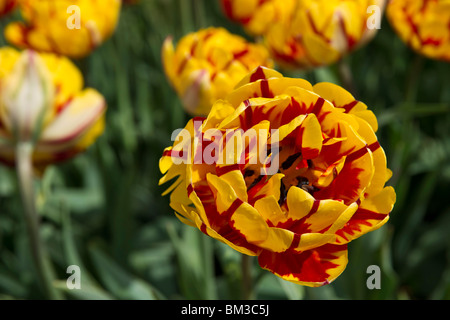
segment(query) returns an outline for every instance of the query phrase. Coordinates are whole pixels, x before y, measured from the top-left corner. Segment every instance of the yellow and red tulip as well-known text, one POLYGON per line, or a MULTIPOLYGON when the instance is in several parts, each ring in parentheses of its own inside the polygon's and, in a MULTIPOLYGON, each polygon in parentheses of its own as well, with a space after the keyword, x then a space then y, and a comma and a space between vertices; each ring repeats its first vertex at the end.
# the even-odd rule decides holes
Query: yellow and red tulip
POLYGON ((13 10, 16 6, 17 4, 17 0, 0 0, 0 17, 7 14, 13 10))
POLYGON ((60 54, 73 58, 81 58, 86 56, 98 47, 112 35, 119 20, 121 5, 121 0, 42 0, 38 1, 32 0, 20 0, 20 9, 25 22, 14 22, 6 27, 5 36, 10 43, 22 49, 26 48, 41 52, 48 52, 60 54))
POLYGON ((185 109, 190 115, 207 115, 215 101, 224 97, 231 92, 237 83, 251 70, 261 65, 270 67, 272 63, 268 52, 264 46, 257 44, 250 43, 240 36, 229 33, 225 28, 207 28, 184 36, 175 47, 170 36, 165 40, 162 51, 163 64, 167 78, 180 98, 185 109))
POLYGON ((429 58, 447 61, 450 61, 450 1, 446 0, 391 0, 388 4, 386 13, 389 21, 392 26, 401 39, 411 48, 420 54, 429 58))
POLYGON ((221 0, 222 10, 229 19, 242 25, 249 34, 256 35, 262 35, 266 33, 273 23, 287 19, 296 6, 296 0, 221 0))
POLYGON ((341 87, 330 83, 320 83, 313 86, 305 80, 284 77, 274 70, 258 67, 244 78, 227 98, 216 102, 207 118, 192 118, 184 129, 179 131, 173 146, 166 148, 160 161, 160 170, 164 174, 159 183, 173 182, 164 194, 170 193, 170 205, 181 221, 247 255, 258 256, 259 265, 286 280, 309 286, 320 286, 330 283, 342 273, 348 263, 347 244, 362 235, 380 227, 388 221, 396 196, 393 188, 385 185, 392 173, 387 167, 385 154, 377 139, 377 119, 364 103, 357 100, 341 87), (241 131, 241 144, 233 139, 241 131), (256 151, 260 146, 268 152, 256 151))
POLYGON ((103 131, 106 106, 103 96, 93 89, 83 89, 83 78, 80 72, 70 60, 64 57, 51 54, 40 54, 30 50, 20 51, 6 47, 0 49, 0 161, 13 166, 15 162, 15 147, 20 143, 32 143, 34 148, 33 159, 33 165, 38 168, 70 158, 89 147, 103 131))
POLYGON ((380 9, 380 19, 386 0, 297 0, 295 8, 287 19, 275 22, 265 34, 265 41, 275 59, 282 66, 306 69, 335 63, 343 57, 364 45, 376 34, 377 28, 368 28, 367 23, 372 16, 372 12, 367 9, 374 4, 380 9))

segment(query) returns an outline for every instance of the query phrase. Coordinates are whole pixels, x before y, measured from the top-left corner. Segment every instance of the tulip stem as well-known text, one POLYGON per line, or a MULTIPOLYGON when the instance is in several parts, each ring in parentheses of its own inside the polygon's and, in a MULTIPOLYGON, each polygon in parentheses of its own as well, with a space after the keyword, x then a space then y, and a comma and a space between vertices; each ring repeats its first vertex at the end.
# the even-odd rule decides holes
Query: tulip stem
POLYGON ((352 73, 352 71, 347 61, 343 58, 337 63, 338 73, 342 86, 354 96, 356 95, 356 89, 352 73))
POLYGON ((253 293, 252 291, 252 287, 251 266, 251 257, 247 255, 243 254, 242 257, 241 263, 242 279, 242 296, 243 300, 247 300, 251 299, 253 293))
POLYGON ((48 298, 53 299, 58 299, 59 295, 52 283, 53 281, 53 275, 47 255, 40 236, 40 224, 35 201, 35 195, 33 183, 33 174, 32 157, 33 147, 31 143, 27 142, 23 142, 17 144, 16 151, 16 166, 24 212, 24 216, 27 229, 29 243, 33 261, 37 272, 40 284, 48 298))
POLYGON ((416 103, 417 94, 419 81, 421 73, 423 68, 424 58, 420 55, 416 54, 413 60, 411 70, 408 79, 406 91, 405 96, 405 100, 406 102, 405 107, 410 107, 411 105, 416 103))

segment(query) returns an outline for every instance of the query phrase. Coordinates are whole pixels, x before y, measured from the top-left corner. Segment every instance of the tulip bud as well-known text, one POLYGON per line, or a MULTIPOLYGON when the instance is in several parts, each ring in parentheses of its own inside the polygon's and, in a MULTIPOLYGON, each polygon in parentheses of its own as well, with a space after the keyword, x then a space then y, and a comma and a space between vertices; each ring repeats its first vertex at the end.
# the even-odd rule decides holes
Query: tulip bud
POLYGON ((19 52, 11 48, 0 48, 0 161, 13 166, 17 157, 16 150, 20 145, 29 145, 32 149, 32 157, 33 165, 42 169, 47 165, 71 158, 91 145, 104 130, 104 116, 106 108, 106 102, 103 96, 95 90, 89 88, 83 89, 83 79, 81 73, 69 59, 52 54, 39 53, 32 51, 19 52))
POLYGON ((52 82, 51 76, 45 65, 38 55, 32 51, 26 51, 19 59, 14 67, 13 72, 6 77, 2 90, 1 99, 1 103, 4 114, 4 121, 6 126, 14 133, 16 141, 30 141, 33 137, 37 135, 46 112, 50 107, 53 102, 55 88, 52 82))

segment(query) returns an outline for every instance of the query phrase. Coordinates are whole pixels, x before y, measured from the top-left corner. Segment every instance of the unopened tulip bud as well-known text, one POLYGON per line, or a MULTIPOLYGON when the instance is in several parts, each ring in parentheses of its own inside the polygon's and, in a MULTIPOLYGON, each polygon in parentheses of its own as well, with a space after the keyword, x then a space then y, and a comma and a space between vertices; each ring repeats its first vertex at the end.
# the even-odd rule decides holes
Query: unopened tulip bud
POLYGON ((25 51, 14 66, 13 72, 6 77, 1 93, 1 103, 4 115, 4 120, 5 124, 15 135, 16 141, 30 141, 39 129, 41 123, 54 98, 54 86, 52 82, 51 76, 40 57, 34 51, 25 51))
POLYGON ((106 108, 105 99, 94 89, 83 89, 83 79, 81 73, 69 59, 52 54, 37 53, 33 51, 25 51, 21 53, 11 48, 0 48, 0 161, 7 164, 14 165, 16 156, 16 146, 27 145, 32 147, 33 166, 41 167, 70 158, 82 151, 94 142, 104 129, 104 116, 106 108))

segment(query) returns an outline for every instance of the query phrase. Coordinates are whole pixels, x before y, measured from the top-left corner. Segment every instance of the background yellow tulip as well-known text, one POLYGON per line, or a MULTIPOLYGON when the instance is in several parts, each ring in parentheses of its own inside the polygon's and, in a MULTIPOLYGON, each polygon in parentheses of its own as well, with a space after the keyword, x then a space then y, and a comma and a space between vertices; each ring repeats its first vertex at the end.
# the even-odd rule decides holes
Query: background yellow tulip
POLYGON ((450 1, 446 0, 429 1, 425 0, 390 0, 387 9, 387 16, 390 23, 398 35, 407 45, 418 53, 429 58, 447 61, 450 62, 450 1))
POLYGON ((179 96, 185 109, 189 114, 206 116, 209 112, 213 103, 219 99, 225 98, 249 71, 260 65, 272 67, 272 61, 266 48, 262 45, 249 42, 241 36, 232 34, 223 28, 207 28, 184 36, 174 48, 171 37, 165 40, 162 50, 163 65, 168 79, 179 96))
POLYGON ((288 18, 274 24, 265 34, 265 42, 277 62, 285 67, 307 69, 333 64, 371 40, 378 30, 374 28, 369 28, 367 23, 372 13, 367 11, 371 5, 377 5, 381 14, 384 9, 385 0, 365 0, 361 1, 349 0, 297 0, 295 8, 288 18))
POLYGON ((82 58, 89 54, 109 38, 116 28, 120 16, 121 0, 55 0, 20 0, 20 10, 25 22, 12 22, 5 30, 5 36, 10 43, 20 48, 28 48, 43 52, 51 52, 68 56, 74 58, 82 58))

